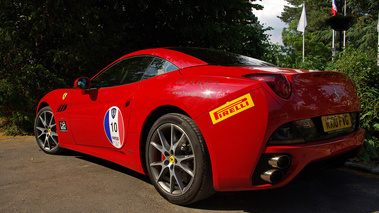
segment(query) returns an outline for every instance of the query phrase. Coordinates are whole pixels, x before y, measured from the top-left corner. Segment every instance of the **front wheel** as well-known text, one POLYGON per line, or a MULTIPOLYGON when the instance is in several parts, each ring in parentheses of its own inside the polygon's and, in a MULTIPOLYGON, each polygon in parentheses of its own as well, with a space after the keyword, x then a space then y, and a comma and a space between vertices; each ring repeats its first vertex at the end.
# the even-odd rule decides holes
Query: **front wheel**
POLYGON ((49 106, 46 106, 41 109, 37 114, 34 124, 34 132, 38 146, 40 147, 43 152, 50 154, 56 154, 61 153, 62 149, 59 145, 58 141, 58 137, 56 123, 54 118, 54 114, 49 106))
POLYGON ((198 201, 212 195, 214 192, 212 181, 210 161, 204 140, 195 122, 190 118, 181 114, 171 113, 163 116, 156 121, 150 130, 146 146, 146 163, 150 179, 159 193, 169 201, 176 204, 185 205, 198 201))

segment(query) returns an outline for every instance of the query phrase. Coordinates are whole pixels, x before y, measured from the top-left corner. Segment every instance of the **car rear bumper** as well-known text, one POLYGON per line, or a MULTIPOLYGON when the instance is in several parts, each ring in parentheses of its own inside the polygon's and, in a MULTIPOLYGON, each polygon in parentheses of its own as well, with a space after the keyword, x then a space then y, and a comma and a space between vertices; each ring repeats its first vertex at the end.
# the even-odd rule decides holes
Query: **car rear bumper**
POLYGON ((323 141, 291 146, 270 146, 265 149, 264 153, 271 154, 285 154, 291 157, 291 162, 287 169, 286 167, 283 172, 283 178, 275 184, 271 183, 259 184, 257 177, 259 178, 259 167, 266 162, 259 161, 253 177, 253 189, 274 188, 279 187, 287 184, 301 171, 307 166, 316 166, 316 164, 322 167, 334 166, 342 161, 343 163, 347 158, 355 156, 360 150, 363 144, 365 129, 359 129, 359 130, 344 136, 323 141))
POLYGON ((280 187, 287 184, 306 167, 315 166, 317 165, 323 167, 333 166, 337 163, 343 162, 347 159, 357 154, 360 150, 363 144, 365 129, 359 129, 359 130, 340 137, 311 143, 291 145, 281 146, 268 146, 264 149, 256 166, 250 177, 240 177, 239 184, 230 183, 217 189, 219 191, 231 191, 254 190, 267 189, 280 187), (275 168, 267 163, 268 156, 280 156, 282 155, 286 155, 290 157, 290 164, 285 168, 275 168), (280 180, 274 183, 272 183, 262 180, 261 176, 266 170, 279 169, 283 174, 280 180), (240 184, 245 182, 245 186, 240 184))

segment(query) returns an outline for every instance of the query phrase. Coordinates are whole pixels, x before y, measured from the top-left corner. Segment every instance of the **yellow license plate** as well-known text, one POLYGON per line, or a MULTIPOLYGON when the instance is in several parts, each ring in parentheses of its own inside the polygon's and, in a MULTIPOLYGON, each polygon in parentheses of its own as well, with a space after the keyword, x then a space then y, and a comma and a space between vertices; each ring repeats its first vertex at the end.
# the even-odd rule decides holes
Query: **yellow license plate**
POLYGON ((345 113, 345 114, 332 115, 328 116, 323 116, 321 117, 323 125, 324 132, 327 132, 341 129, 350 127, 352 126, 351 121, 350 115, 349 113, 345 113))

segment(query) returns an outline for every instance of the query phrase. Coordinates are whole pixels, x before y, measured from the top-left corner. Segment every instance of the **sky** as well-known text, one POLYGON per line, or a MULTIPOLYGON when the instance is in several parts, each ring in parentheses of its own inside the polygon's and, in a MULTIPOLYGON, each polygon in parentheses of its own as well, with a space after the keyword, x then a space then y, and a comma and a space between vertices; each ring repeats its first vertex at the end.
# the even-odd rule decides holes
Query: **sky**
POLYGON ((277 16, 280 16, 283 11, 284 7, 288 3, 284 0, 263 0, 259 1, 256 1, 252 3, 260 4, 264 6, 264 10, 253 10, 253 12, 260 22, 265 27, 271 27, 275 29, 267 32, 266 30, 266 34, 271 34, 270 41, 275 44, 276 43, 283 45, 282 40, 282 35, 281 37, 282 30, 284 27, 288 27, 285 23, 280 20, 277 16))

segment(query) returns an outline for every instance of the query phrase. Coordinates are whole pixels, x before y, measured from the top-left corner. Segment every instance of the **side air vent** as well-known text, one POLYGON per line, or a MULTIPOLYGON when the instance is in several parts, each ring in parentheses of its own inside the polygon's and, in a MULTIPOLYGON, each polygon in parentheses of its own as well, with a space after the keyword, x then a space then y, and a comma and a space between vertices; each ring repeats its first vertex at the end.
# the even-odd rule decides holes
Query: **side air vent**
POLYGON ((64 104, 60 105, 57 111, 58 112, 62 112, 66 110, 67 108, 67 104, 64 104))

